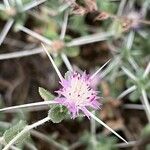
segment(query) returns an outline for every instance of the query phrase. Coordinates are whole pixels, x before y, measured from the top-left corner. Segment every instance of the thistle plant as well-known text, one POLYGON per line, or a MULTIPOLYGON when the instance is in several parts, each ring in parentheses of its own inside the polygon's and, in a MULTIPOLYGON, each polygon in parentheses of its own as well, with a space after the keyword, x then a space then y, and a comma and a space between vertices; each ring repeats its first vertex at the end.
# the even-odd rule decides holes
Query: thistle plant
MULTIPOLYGON (((98 102, 99 97, 98 96, 98 92, 93 90, 90 86, 90 82, 92 82, 92 78, 94 78, 104 66, 103 66, 98 70, 93 75, 89 77, 85 72, 82 75, 76 72, 69 71, 64 79, 57 67, 52 58, 46 49, 44 45, 43 46, 43 47, 49 58, 60 80, 60 85, 61 83, 62 88, 55 92, 58 93, 58 97, 56 97, 53 101, 49 101, 23 105, 10 107, 2 109, 0 109, 0 111, 4 111, 9 110, 35 106, 40 105, 56 104, 61 106, 61 107, 62 108, 57 108, 56 106, 49 110, 48 116, 45 118, 23 128, 23 130, 18 134, 5 146, 3 150, 7 150, 11 145, 15 144, 15 142, 25 134, 29 132, 30 130, 39 126, 52 119, 54 119, 55 121, 55 116, 59 116, 60 121, 66 114, 68 111, 71 115, 71 118, 75 118, 79 116, 80 109, 82 113, 90 119, 91 118, 92 118, 105 127, 125 142, 127 143, 127 141, 123 138, 121 136, 108 126, 101 120, 94 115, 92 113, 89 109, 97 110, 100 106, 101 102, 98 102), (66 107, 62 107, 62 106, 65 106, 66 107)), ((59 122, 57 117, 56 122, 59 122)), ((104 64, 105 66, 108 62, 104 64)))
POLYGON ((132 83, 135 85, 133 85, 119 95, 118 98, 122 98, 128 94, 135 91, 136 90, 137 90, 139 94, 139 91, 141 96, 142 96, 142 100, 141 101, 145 109, 145 111, 147 115, 148 120, 150 123, 150 105, 148 99, 148 97, 146 91, 149 90, 150 85, 149 78, 150 67, 150 63, 149 62, 145 70, 144 71, 140 70, 138 70, 137 75, 135 75, 130 71, 126 68, 124 67, 122 67, 122 69, 127 76, 132 79, 132 83))
MULTIPOLYGON (((0 34, 0 45, 4 42, 11 46, 14 40, 12 37, 8 43, 6 36, 9 32, 11 27, 13 27, 13 34, 16 33, 22 37, 23 33, 27 34, 27 38, 23 38, 23 43, 20 38, 18 43, 8 51, 15 51, 1 54, 0 55, 0 60, 8 60, 40 54, 41 58, 45 58, 46 53, 59 79, 59 86, 57 90, 51 89, 47 90, 41 87, 50 88, 49 79, 43 86, 43 80, 38 82, 39 94, 44 101, 8 107, 0 109, 0 112, 4 111, 9 114, 21 112, 29 112, 47 110, 47 117, 27 126, 27 122, 31 119, 28 114, 29 119, 21 117, 16 125, 4 121, 0 121, 0 139, 1 149, 5 150, 10 149, 18 150, 29 143, 28 147, 32 149, 36 149, 32 142, 30 135, 37 137, 41 140, 45 140, 59 149, 68 150, 74 149, 84 145, 89 149, 99 150, 99 148, 106 149, 115 149, 118 145, 124 147, 137 145, 139 139, 130 133, 129 124, 127 124, 132 116, 127 116, 123 120, 119 109, 119 117, 117 118, 118 113, 112 111, 100 112, 100 109, 105 110, 103 106, 106 100, 102 98, 98 88, 101 82, 105 82, 109 86, 101 88, 107 91, 106 97, 104 93, 103 98, 110 99, 121 101, 119 107, 121 110, 129 108, 136 111, 136 109, 145 111, 148 120, 150 123, 150 107, 149 100, 150 82, 149 74, 150 70, 149 55, 149 50, 148 33, 148 26, 150 23, 146 14, 148 11, 149 1, 129 1, 123 0, 119 2, 114 1, 90 0, 62 0, 58 1, 48 0, 38 0, 33 1, 29 0, 4 0, 0 4, 0 17, 2 21, 6 23, 0 34), (78 121, 85 118, 90 122, 90 133, 83 132, 78 140, 70 145, 70 140, 59 139, 59 144, 57 138, 53 138, 50 133, 46 134, 33 129, 47 122, 51 122, 56 124, 72 120, 74 125, 76 120, 78 121), (99 130, 100 124, 104 127, 124 142, 124 143, 115 144, 114 138, 104 137, 99 130), (123 135, 125 131, 126 140, 116 132, 120 123, 114 121, 116 118, 119 119, 120 115, 123 131, 123 135), (104 65, 91 74, 89 70, 93 70, 93 66, 96 67, 103 63, 104 65), (82 58, 83 51, 82 46, 87 48, 85 52, 87 57, 82 58), (83 70, 78 71, 73 66, 80 66, 83 70), (131 104, 131 102, 136 102, 140 99, 142 104, 131 104), (30 10, 43 3, 38 9, 30 10), (105 119, 102 115, 111 116, 105 119), (103 56, 103 48, 107 54, 103 56), (124 97, 128 95, 127 99, 127 105, 124 97), (22 49, 14 50, 17 46, 22 49), (30 23, 30 18, 35 23, 30 23), (40 42, 43 43, 41 48, 40 42), (111 57, 111 61, 107 59, 111 57), (112 124, 115 122, 115 126, 112 124)), ((14 83, 6 83, 4 89, 0 90, 0 96, 4 94, 8 84, 14 83)), ((33 56, 26 62, 33 61, 40 56, 33 56)), ((4 113, 0 113, 0 119, 5 120, 4 113)), ((37 59, 38 63, 42 66, 41 60, 37 59)), ((2 79, 6 72, 2 71, 2 79)), ((12 117, 18 120, 16 114, 12 117)), ((13 93, 16 88, 10 90, 13 93)), ((4 104, 0 104, 0 107, 4 107, 4 104)), ((142 126, 143 120, 147 123, 145 119, 142 118, 142 126)), ((1 73, 0 75, 0 85, 1 83, 1 73)), ((5 97, 1 101, 5 101, 5 97)), ((141 119, 138 115, 137 119, 141 119)), ((33 93, 27 88, 29 92, 33 93)))

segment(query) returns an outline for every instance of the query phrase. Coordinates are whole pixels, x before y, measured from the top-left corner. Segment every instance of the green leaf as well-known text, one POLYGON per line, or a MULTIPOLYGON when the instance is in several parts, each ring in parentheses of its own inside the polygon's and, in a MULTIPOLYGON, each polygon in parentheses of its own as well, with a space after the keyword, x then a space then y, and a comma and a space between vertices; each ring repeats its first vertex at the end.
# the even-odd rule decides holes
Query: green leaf
POLYGON ((79 16, 73 15, 73 16, 69 18, 68 26, 73 30, 76 32, 81 34, 82 35, 87 35, 88 33, 88 27, 86 23, 85 25, 85 17, 83 16, 79 16))
POLYGON ((129 97, 130 101, 131 101, 135 103, 138 101, 139 101, 140 93, 137 91, 133 91, 135 92, 130 93, 129 97))
POLYGON ((105 11, 111 13, 115 13, 117 9, 117 7, 116 3, 109 2, 111 1, 109 0, 104 0, 106 1, 100 0, 96 2, 98 3, 97 4, 99 8, 101 11, 105 11))
POLYGON ((149 143, 146 147, 146 150, 150 150, 150 145, 149 143))
POLYGON ((51 40, 55 39, 59 39, 59 36, 57 30, 58 32, 58 28, 57 23, 54 19, 50 19, 49 17, 48 23, 44 25, 41 26, 45 26, 44 27, 43 31, 44 30, 43 36, 44 36, 49 39, 51 40))
MULTIPOLYGON (((3 136, 5 140, 6 143, 8 143, 20 132, 27 126, 25 121, 22 120, 18 122, 18 123, 7 130, 5 132, 3 136)), ((19 138, 15 143, 17 146, 21 146, 30 136, 30 133, 28 132, 26 133, 19 138)))
POLYGON ((57 67, 60 67, 61 66, 63 62, 61 57, 60 56, 59 54, 57 57, 54 57, 54 61, 57 67))
POLYGON ((114 36, 116 37, 114 38, 118 38, 122 35, 123 31, 123 28, 120 20, 114 20, 110 27, 110 31, 115 32, 114 36))
POLYGON ((45 101, 52 100, 56 97, 47 90, 41 87, 39 87, 39 93, 40 95, 45 101))
POLYGON ((70 57, 74 57, 78 56, 80 51, 78 47, 69 47, 71 48, 66 48, 64 51, 66 55, 70 57))
POLYGON ((28 14, 22 13, 18 13, 14 18, 15 22, 13 26, 14 31, 17 32, 19 31, 19 27, 18 29, 19 26, 24 26, 24 25, 26 21, 28 16, 26 15, 28 14))
POLYGON ((11 17, 7 15, 4 11, 0 10, 0 19, 5 20, 5 21, 11 18, 11 17))
POLYGON ((68 111, 66 107, 64 106, 54 105, 49 111, 48 115, 53 123, 59 123, 63 120, 64 120, 67 115, 68 111))
POLYGON ((141 136, 144 137, 149 136, 150 134, 150 125, 148 124, 142 131, 141 136))

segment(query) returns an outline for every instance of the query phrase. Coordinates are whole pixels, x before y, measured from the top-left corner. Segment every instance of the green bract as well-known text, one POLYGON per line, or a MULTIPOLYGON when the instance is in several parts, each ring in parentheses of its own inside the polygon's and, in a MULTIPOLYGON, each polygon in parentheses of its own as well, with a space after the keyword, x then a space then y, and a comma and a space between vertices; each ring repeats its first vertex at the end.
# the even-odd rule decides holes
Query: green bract
POLYGON ((56 97, 47 90, 41 87, 39 87, 39 93, 42 98, 46 101, 48 100, 52 100, 56 97))
POLYGON ((49 111, 48 115, 53 123, 59 123, 64 119, 66 118, 68 111, 66 107, 64 106, 54 105, 49 111))

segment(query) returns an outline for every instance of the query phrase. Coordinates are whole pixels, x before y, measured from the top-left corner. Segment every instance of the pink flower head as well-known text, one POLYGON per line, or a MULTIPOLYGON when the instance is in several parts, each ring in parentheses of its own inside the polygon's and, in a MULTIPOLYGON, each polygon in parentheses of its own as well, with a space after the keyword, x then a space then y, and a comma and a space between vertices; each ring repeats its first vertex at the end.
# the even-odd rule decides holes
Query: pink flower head
POLYGON ((128 17, 126 18, 130 20, 130 28, 134 29, 135 30, 139 29, 141 25, 140 24, 139 20, 142 19, 142 14, 139 13, 135 11, 133 11, 129 12, 126 16, 128 17))
POLYGON ((56 91, 59 95, 59 97, 55 99, 57 102, 67 107, 71 114, 72 114, 72 118, 76 118, 79 114, 80 109, 89 119, 89 115, 86 110, 88 109, 86 108, 91 108, 95 110, 99 108, 100 107, 100 103, 97 100, 99 99, 98 94, 98 92, 91 88, 91 80, 89 75, 88 75, 84 72, 82 75, 76 72, 72 72, 70 71, 68 72, 67 73, 67 77, 63 78, 60 82, 60 83, 62 87, 57 91, 56 91))

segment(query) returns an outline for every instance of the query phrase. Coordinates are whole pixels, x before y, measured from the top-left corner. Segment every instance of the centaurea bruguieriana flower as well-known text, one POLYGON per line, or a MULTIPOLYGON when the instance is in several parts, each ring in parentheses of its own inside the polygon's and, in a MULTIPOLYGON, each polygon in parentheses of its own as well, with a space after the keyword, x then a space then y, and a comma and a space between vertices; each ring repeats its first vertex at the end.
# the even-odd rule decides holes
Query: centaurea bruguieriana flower
POLYGON ((142 14, 135 11, 130 11, 132 12, 127 13, 125 17, 124 24, 127 28, 127 31, 129 29, 138 30, 141 26, 140 22, 141 23, 140 21, 142 18, 143 17, 142 14))
POLYGON ((49 53, 46 49, 44 45, 42 43, 42 45, 52 64, 56 72, 60 79, 61 88, 57 91, 55 92, 58 93, 58 97, 54 100, 58 104, 59 104, 63 105, 67 107, 72 116, 72 118, 76 118, 79 114, 80 109, 89 119, 92 118, 105 127, 125 142, 128 143, 128 142, 112 129, 108 126, 101 120, 98 118, 93 114, 92 115, 91 111, 88 109, 91 108, 94 110, 96 110, 100 108, 101 103, 98 101, 100 97, 98 96, 98 92, 91 87, 92 80, 101 70, 110 60, 108 61, 92 75, 91 76, 83 72, 83 74, 80 74, 72 70, 67 73, 65 78, 64 79, 60 72, 49 53))
POLYGON ((62 79, 60 82, 60 83, 62 87, 57 91, 56 92, 60 95, 55 100, 59 103, 67 107, 69 111, 72 115, 72 118, 78 117, 80 109, 89 119, 89 114, 87 113, 87 109, 91 108, 95 110, 99 109, 101 104, 98 100, 101 98, 98 95, 98 91, 95 91, 90 85, 92 81, 90 78, 90 76, 84 72, 82 75, 74 71, 74 72, 69 71, 67 74, 67 77, 62 79))
MULTIPOLYGON (((89 75, 84 72, 80 74, 72 70, 66 73, 65 78, 62 76, 59 70, 53 60, 51 56, 42 43, 44 49, 48 56, 56 72, 60 79, 61 88, 57 91, 55 92, 58 93, 58 97, 53 100, 54 101, 49 101, 39 102, 9 107, 0 109, 0 112, 10 110, 22 108, 37 106, 54 104, 58 104, 66 106, 71 115, 72 119, 78 117, 79 113, 79 111, 83 112, 89 119, 92 118, 99 123, 105 127, 113 133, 119 138, 125 142, 129 143, 117 133, 91 112, 91 109, 95 110, 99 109, 101 104, 99 101, 100 97, 98 96, 98 92, 93 88, 92 87, 92 81, 100 71, 109 61, 96 71, 93 75, 89 75)), ((24 134, 34 128, 50 120, 49 116, 45 118, 30 125, 29 125, 25 128, 19 133, 7 144, 3 150, 8 150, 9 147, 13 144, 24 134)))

